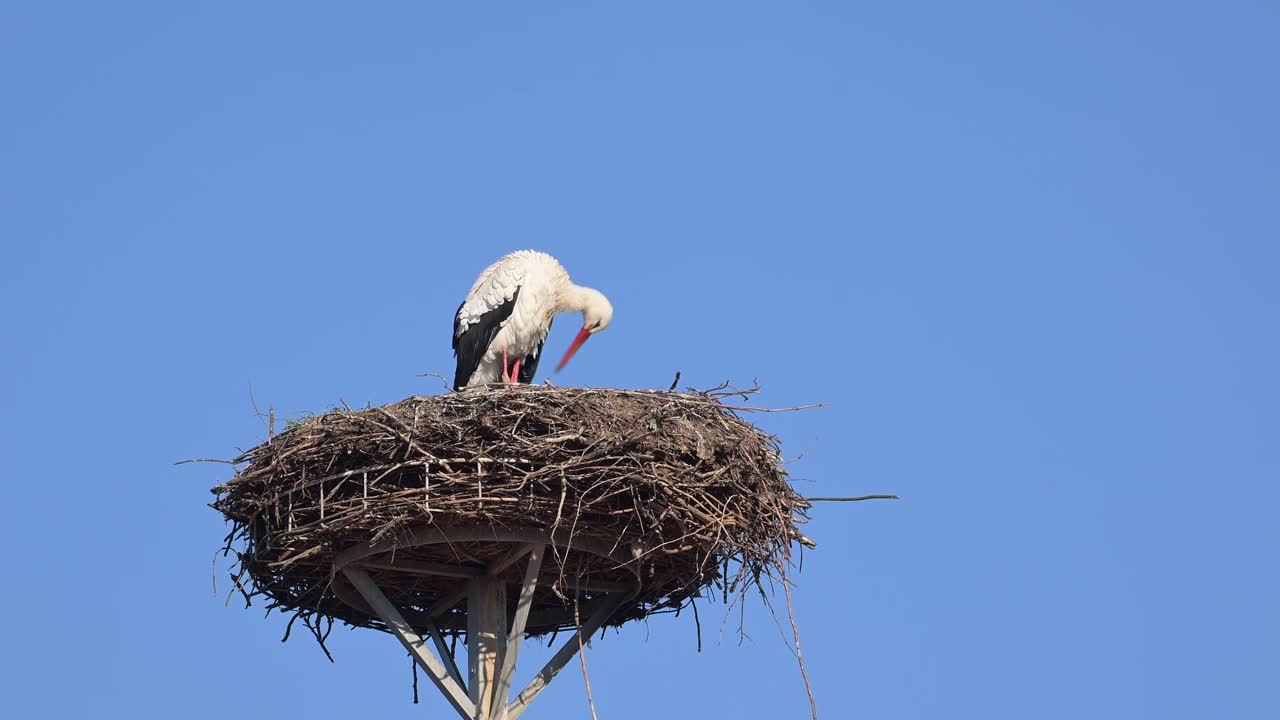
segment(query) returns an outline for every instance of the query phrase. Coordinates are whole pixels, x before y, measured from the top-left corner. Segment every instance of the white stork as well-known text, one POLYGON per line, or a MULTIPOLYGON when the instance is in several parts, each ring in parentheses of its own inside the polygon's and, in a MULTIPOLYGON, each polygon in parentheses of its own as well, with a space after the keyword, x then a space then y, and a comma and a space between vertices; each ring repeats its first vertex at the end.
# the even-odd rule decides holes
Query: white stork
POLYGON ((568 274, 556 259, 545 253, 523 249, 504 256, 481 273, 457 311, 454 322, 453 347, 457 362, 454 386, 456 391, 469 386, 501 382, 532 382, 542 349, 556 313, 581 312, 584 317, 583 326, 557 367, 558 372, 591 335, 610 325, 613 312, 611 304, 600 291, 572 284, 568 274))

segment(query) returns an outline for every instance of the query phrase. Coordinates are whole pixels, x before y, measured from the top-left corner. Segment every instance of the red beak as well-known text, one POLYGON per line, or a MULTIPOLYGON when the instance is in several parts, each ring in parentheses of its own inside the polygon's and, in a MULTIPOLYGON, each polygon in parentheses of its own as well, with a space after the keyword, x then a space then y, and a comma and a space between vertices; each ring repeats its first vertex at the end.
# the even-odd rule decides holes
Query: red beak
POLYGON ((582 328, 570 346, 556 368, 556 372, 560 371, 591 335, 588 329, 582 328))

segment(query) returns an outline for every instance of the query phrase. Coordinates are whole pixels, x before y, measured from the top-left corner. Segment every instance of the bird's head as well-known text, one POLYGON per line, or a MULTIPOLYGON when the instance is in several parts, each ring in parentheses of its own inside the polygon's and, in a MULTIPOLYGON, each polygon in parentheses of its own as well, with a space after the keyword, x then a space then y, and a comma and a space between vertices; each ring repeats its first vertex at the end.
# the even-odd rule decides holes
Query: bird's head
POLYGON ((613 314, 613 307, 606 297, 598 291, 591 288, 575 286, 569 296, 566 308, 571 311, 581 311, 583 315, 583 326, 558 365, 557 372, 561 370, 590 336, 606 328, 611 322, 613 314))
POLYGON ((584 318, 583 329, 589 332, 589 334, 594 334, 604 329, 610 324, 613 314, 613 307, 606 297, 598 291, 590 288, 583 288, 583 295, 585 302, 582 310, 584 318))

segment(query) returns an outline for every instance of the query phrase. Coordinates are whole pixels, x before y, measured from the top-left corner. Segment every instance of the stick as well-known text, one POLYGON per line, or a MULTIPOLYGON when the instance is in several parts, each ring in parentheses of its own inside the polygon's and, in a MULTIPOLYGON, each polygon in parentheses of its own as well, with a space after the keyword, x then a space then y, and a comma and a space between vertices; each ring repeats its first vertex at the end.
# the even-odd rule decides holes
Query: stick
MULTIPOLYGON (((596 709, 594 703, 592 690, 588 674, 582 635, 581 631, 577 632, 578 646, 578 653, 581 663, 589 707, 593 720, 598 720, 596 709)), ((575 594, 574 611, 575 622, 581 627, 581 620, 579 614, 579 609, 578 596, 575 594)))
POLYGON ((897 500, 902 498, 896 495, 866 495, 868 496, 848 497, 805 497, 804 500, 810 502, 850 502, 881 499, 888 499, 897 500))
POLYGON ((819 719, 811 684, 804 663, 801 651, 801 647, 797 624, 795 619, 790 585, 784 576, 782 583, 787 604, 788 614, 793 634, 796 656, 802 675, 811 708, 811 712, 813 720, 819 719))

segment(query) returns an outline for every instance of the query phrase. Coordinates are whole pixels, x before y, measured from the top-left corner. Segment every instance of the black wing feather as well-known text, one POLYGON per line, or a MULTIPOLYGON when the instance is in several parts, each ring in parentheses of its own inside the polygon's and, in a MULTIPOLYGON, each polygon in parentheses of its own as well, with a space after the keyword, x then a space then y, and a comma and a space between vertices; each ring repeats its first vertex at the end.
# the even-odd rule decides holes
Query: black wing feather
POLYGON ((511 298, 486 313, 460 333, 460 313, 465 301, 459 308, 454 321, 453 348, 457 361, 454 385, 454 390, 461 390, 475 371, 488 348, 504 323, 511 316, 521 288, 517 287, 511 298))

